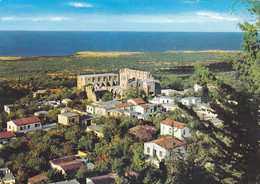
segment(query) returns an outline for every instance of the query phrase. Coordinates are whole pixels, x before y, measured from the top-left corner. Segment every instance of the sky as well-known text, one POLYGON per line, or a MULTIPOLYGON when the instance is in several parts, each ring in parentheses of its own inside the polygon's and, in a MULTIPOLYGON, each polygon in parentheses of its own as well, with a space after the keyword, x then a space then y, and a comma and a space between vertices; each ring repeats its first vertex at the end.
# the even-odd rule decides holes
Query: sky
POLYGON ((231 12, 233 1, 201 1, 196 0, 192 1, 154 0, 69 0, 0 0, 0 30, 17 30, 50 31, 156 31, 179 32, 239 32, 240 30, 237 25, 239 22, 243 22, 244 18, 238 11, 231 12))

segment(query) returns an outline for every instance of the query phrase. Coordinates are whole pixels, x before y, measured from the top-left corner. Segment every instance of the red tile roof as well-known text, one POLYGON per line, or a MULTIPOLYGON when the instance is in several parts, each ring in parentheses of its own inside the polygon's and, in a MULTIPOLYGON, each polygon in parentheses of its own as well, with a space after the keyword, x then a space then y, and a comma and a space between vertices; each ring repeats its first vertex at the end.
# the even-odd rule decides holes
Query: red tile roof
POLYGON ((24 125, 32 123, 40 122, 40 119, 38 117, 34 116, 35 117, 29 117, 20 119, 12 120, 15 125, 19 126, 20 125, 24 125))
POLYGON ((51 89, 49 90, 53 93, 56 93, 60 90, 58 89, 51 89))
POLYGON ((136 99, 132 99, 135 103, 140 104, 144 104, 145 102, 140 98, 134 98, 136 99))
POLYGON ((148 142, 149 143, 154 143, 168 150, 171 149, 172 149, 173 145, 174 142, 175 146, 173 147, 179 147, 183 145, 184 144, 180 141, 176 139, 171 138, 173 137, 167 136, 169 137, 164 137, 159 139, 148 142))
POLYGON ((184 125, 186 124, 175 121, 171 120, 167 118, 168 119, 166 119, 160 123, 162 124, 166 124, 164 125, 172 126, 173 124, 174 121, 174 127, 182 129, 186 126, 184 125))
POLYGON ((49 161, 51 162, 55 165, 57 165, 61 167, 65 172, 68 175, 75 175, 79 169, 85 167, 84 164, 77 160, 75 159, 78 159, 74 156, 65 156, 67 157, 58 158, 60 159, 56 159, 49 161))
POLYGON ((117 108, 128 107, 134 106, 135 105, 131 102, 126 103, 118 104, 115 105, 117 108))
POLYGON ((137 134, 139 131, 143 129, 148 130, 156 131, 156 130, 153 126, 145 125, 138 125, 134 127, 129 129, 129 132, 133 134, 137 134))
POLYGON ((76 157, 74 156, 68 156, 64 157, 56 159, 49 161, 56 165, 58 165, 69 162, 76 160, 76 157))
POLYGON ((79 161, 75 160, 74 161, 66 162, 67 163, 58 164, 65 172, 65 173, 69 175, 76 174, 79 169, 85 167, 84 164, 79 161))
POLYGON ((0 139, 6 139, 16 137, 16 136, 13 132, 9 131, 7 132, 0 132, 0 139))
POLYGON ((28 179, 28 182, 31 184, 36 183, 36 182, 48 179, 48 176, 47 178, 46 173, 42 173, 40 174, 35 176, 28 179))
POLYGON ((144 104, 139 106, 143 107, 145 109, 149 109, 149 106, 148 106, 144 104))

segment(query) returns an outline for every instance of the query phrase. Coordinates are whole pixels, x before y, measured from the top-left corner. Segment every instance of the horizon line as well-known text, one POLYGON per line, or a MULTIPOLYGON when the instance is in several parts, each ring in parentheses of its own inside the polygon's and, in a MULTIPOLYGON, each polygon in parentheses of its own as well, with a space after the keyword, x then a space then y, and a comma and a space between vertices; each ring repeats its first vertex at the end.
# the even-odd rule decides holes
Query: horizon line
POLYGON ((104 31, 98 30, 0 30, 0 32, 19 32, 17 31, 22 32, 163 32, 161 33, 166 32, 176 32, 189 33, 193 33, 197 32, 198 33, 202 32, 205 33, 205 32, 210 33, 243 33, 243 31, 115 31, 117 30, 113 31, 105 30, 104 31))

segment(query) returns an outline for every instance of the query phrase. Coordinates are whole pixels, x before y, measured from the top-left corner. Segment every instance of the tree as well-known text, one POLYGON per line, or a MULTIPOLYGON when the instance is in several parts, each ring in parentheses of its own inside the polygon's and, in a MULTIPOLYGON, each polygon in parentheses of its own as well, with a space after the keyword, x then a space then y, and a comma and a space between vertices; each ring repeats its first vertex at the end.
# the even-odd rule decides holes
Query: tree
POLYGON ((109 92, 108 92, 104 94, 101 99, 102 101, 106 101, 113 100, 113 94, 109 92))
POLYGON ((70 143, 66 143, 64 146, 64 152, 68 155, 73 155, 75 152, 75 148, 74 144, 70 143))
POLYGON ((56 182, 64 180, 64 175, 63 177, 62 172, 56 169, 51 169, 53 170, 48 170, 46 174, 49 179, 53 182, 56 182))
POLYGON ((56 109, 52 109, 54 110, 50 110, 47 115, 47 117, 51 119, 52 121, 57 122, 58 120, 58 114, 60 114, 60 110, 56 109))
POLYGON ((144 154, 143 145, 144 144, 139 144, 139 146, 134 149, 133 152, 133 160, 132 158, 133 166, 132 165, 133 169, 139 173, 145 170, 147 167, 146 162, 145 164, 145 159, 146 155, 144 154))
POLYGON ((250 91, 248 92, 255 93, 259 99, 260 87, 260 76, 259 72, 260 64, 259 62, 260 58, 260 47, 259 34, 258 34, 260 30, 260 2, 258 1, 246 1, 241 4, 245 5, 249 12, 249 13, 254 20, 256 17, 255 23, 250 23, 247 21, 244 22, 239 24, 240 29, 243 31, 243 39, 244 43, 242 44, 243 50, 246 52, 241 54, 239 60, 232 60, 233 64, 233 68, 241 75, 240 80, 243 80, 247 85, 245 90, 250 91))
POLYGON ((205 158, 205 152, 209 145, 205 139, 201 136, 194 135, 190 137, 187 137, 184 141, 185 154, 178 154, 178 159, 173 159, 167 160, 168 174, 168 176, 166 182, 180 184, 192 184, 203 183, 207 184, 212 183, 212 184, 216 183, 212 175, 206 168, 207 158, 205 158))
POLYGON ((230 86, 220 82, 218 89, 211 95, 210 105, 219 119, 223 122, 221 126, 216 126, 209 121, 201 121, 191 109, 186 109, 186 112, 191 116, 185 115, 190 118, 192 128, 208 138, 209 145, 206 149, 205 152, 207 159, 207 163, 210 167, 211 172, 218 183, 248 183, 256 181, 257 174, 260 172, 255 162, 260 161, 255 159, 257 156, 257 150, 259 150, 259 146, 257 142, 259 139, 258 131, 259 133, 257 109, 258 102, 250 100, 247 95, 241 92, 238 92, 230 86))
POLYGON ((209 69, 209 68, 205 66, 200 63, 196 63, 194 67, 195 67, 195 71, 193 77, 192 75, 192 80, 197 84, 206 84, 216 80, 216 78, 213 74, 209 69))
POLYGON ((76 176, 77 180, 81 181, 80 182, 80 183, 84 183, 88 174, 88 170, 85 168, 80 168, 77 173, 76 176))

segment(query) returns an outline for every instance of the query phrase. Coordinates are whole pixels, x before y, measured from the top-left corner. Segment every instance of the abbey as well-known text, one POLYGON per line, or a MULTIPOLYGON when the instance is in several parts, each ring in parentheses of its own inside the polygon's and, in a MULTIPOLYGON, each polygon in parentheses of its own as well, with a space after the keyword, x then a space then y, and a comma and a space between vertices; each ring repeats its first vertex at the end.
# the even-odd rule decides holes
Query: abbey
POLYGON ((130 90, 134 90, 138 88, 139 90, 143 90, 148 95, 155 95, 160 93, 160 84, 159 80, 155 80, 152 76, 150 72, 135 70, 126 68, 119 71, 119 75, 113 73, 99 74, 85 75, 81 75, 77 77, 77 87, 80 89, 85 88, 89 99, 92 101, 99 101, 102 95, 106 92, 111 92, 114 98, 121 98, 126 96, 126 92, 130 90))

